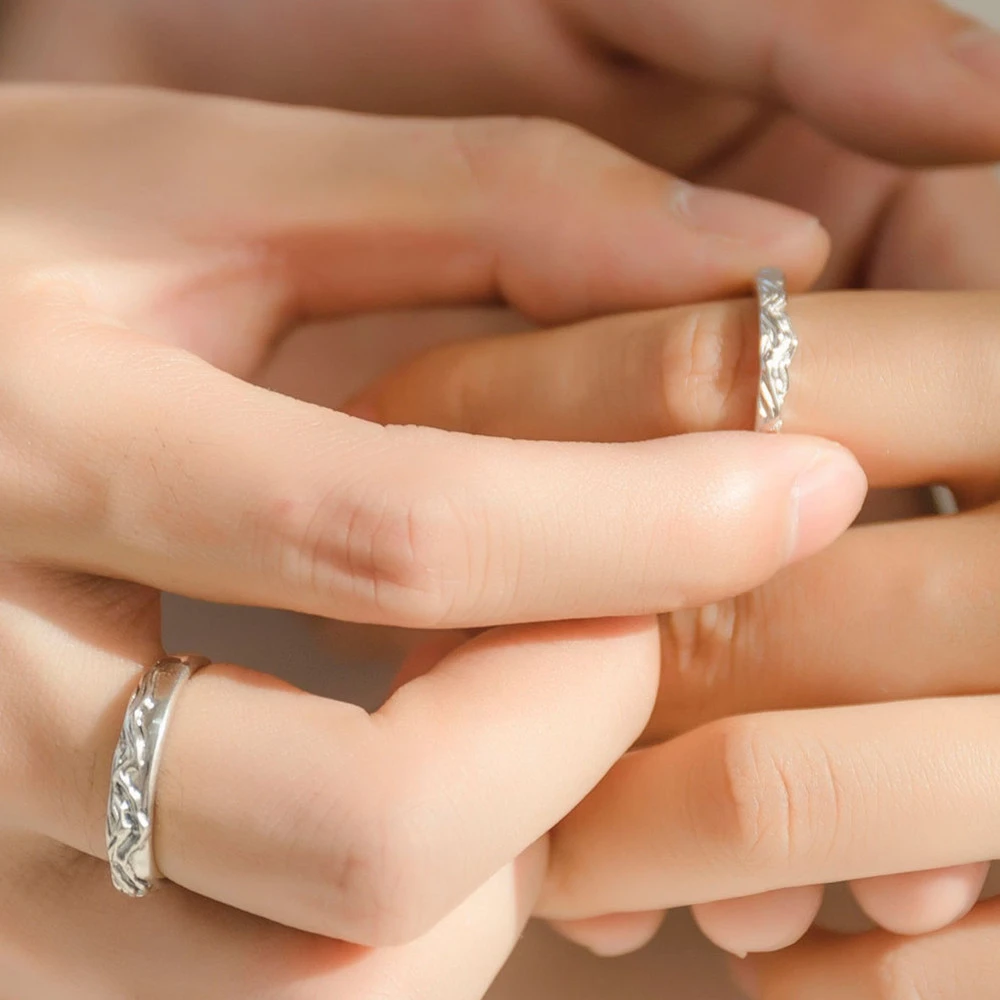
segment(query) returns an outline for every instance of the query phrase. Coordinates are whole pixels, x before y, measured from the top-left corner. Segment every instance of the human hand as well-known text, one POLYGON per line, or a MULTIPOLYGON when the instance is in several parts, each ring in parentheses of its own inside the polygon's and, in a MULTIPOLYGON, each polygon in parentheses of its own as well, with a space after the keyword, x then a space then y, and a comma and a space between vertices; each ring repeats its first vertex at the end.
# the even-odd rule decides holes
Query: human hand
MULTIPOLYGON (((804 933, 816 915, 823 882, 853 880, 862 906, 881 923, 903 933, 925 932, 955 919, 972 907, 997 844, 991 807, 1000 746, 994 735, 999 690, 988 670, 1000 640, 992 582, 997 562, 1000 425, 992 419, 998 294, 852 294, 804 296, 789 306, 802 342, 785 411, 785 428, 840 440, 857 454, 876 488, 947 482, 967 510, 961 517, 859 527, 821 554, 741 598, 662 617, 663 662, 659 699, 641 751, 627 757, 555 833, 550 879, 540 909, 576 938, 604 951, 634 947, 655 930, 661 907, 689 904, 712 939, 739 953, 787 946, 804 933)), ((575 327, 448 346, 408 365, 359 398, 356 408, 380 419, 528 438, 616 441, 751 425, 757 382, 757 311, 751 304, 729 303, 598 320, 575 327)))
POLYGON ((480 999, 518 939, 542 885, 547 853, 544 839, 532 844, 515 863, 493 862, 532 838, 534 825, 554 822, 560 799, 565 811, 643 726, 655 689, 658 637, 649 621, 496 630, 444 657, 422 682, 401 690, 373 717, 229 665, 208 667, 185 687, 171 725, 158 786, 156 852, 167 873, 199 893, 170 884, 138 903, 113 891, 101 853, 102 816, 115 732, 137 664, 158 656, 158 611, 154 597, 138 587, 48 570, 6 567, 3 574, 0 648, 11 666, 2 685, 4 822, 0 834, 0 994, 7 1000, 243 1000, 249 996, 275 1000, 411 1000, 416 996, 480 999), (384 946, 369 948, 286 927, 207 899, 203 894, 322 931, 335 929, 384 946), (435 923, 454 887, 465 898, 435 923), (482 880, 470 893, 457 887, 482 880))
POLYGON ((173 883, 148 901, 128 904, 113 894, 102 859, 111 755, 137 670, 160 657, 159 590, 361 620, 440 627, 640 613, 672 592, 680 604, 734 593, 829 541, 852 517, 865 483, 847 452, 816 440, 720 435, 707 450, 672 441, 617 448, 486 441, 420 429, 383 429, 249 384, 282 332, 299 318, 387 307, 508 297, 514 307, 542 318, 565 318, 739 285, 762 258, 780 258, 804 285, 823 259, 824 236, 809 220, 729 195, 701 202, 725 224, 742 210, 755 216, 747 241, 709 234, 673 210, 671 179, 565 127, 515 123, 398 122, 161 93, 7 87, 0 96, 0 553, 0 712, 1 981, 32 997, 246 997, 479 996, 514 941, 541 882, 545 832, 592 788, 644 727, 658 676, 658 635, 652 618, 500 628, 430 658, 431 674, 401 689, 375 717, 228 664, 207 667, 185 686, 173 717, 157 790, 156 862, 173 883))
POLYGON ((1000 72, 995 40, 946 5, 914 0, 774 0, 752 4, 730 0, 664 0, 623 4, 617 0, 390 0, 359 2, 248 0, 236 6, 213 0, 153 0, 80 4, 58 0, 42 5, 16 3, 6 25, 0 63, 10 77, 157 81, 169 85, 383 113, 482 114, 541 114, 577 123, 655 164, 693 180, 759 194, 817 214, 833 235, 834 254, 823 280, 826 286, 936 287, 954 277, 943 269, 944 246, 962 242, 965 288, 998 252, 1000 206, 984 214, 983 197, 997 198, 985 171, 913 171, 879 161, 918 163, 1000 159, 1000 72))
MULTIPOLYGON (((146 0, 142 3, 91 8, 80 24, 103 29, 101 49, 120 52, 122 64, 172 86, 385 113, 465 115, 539 114, 577 123, 650 160, 687 172, 728 152, 782 108, 853 148, 891 160, 990 160, 1000 153, 1000 81, 994 40, 974 22, 942 3, 904 0, 820 0, 807 4, 776 0, 750 5, 732 0, 662 0, 622 3, 605 0, 440 0, 331 3, 312 0, 289 7, 274 0, 253 0, 235 7, 213 0, 146 0)), ((73 22, 73 5, 57 4, 48 12, 17 9, 7 25, 9 73, 46 74, 74 60, 43 32, 46 17, 73 22)))

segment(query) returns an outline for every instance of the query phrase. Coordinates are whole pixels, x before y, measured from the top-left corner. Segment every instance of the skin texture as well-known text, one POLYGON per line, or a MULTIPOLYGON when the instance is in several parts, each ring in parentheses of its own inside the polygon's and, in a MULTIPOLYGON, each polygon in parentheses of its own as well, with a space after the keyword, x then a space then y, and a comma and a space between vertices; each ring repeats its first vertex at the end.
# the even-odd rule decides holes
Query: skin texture
POLYGON ((251 382, 290 323, 356 310, 496 301, 550 322, 744 286, 760 263, 777 255, 805 285, 823 264, 826 237, 809 217, 722 192, 722 204, 760 218, 746 239, 701 228, 688 208, 718 196, 686 189, 678 212, 677 181, 569 127, 538 122, 409 122, 147 91, 9 87, 0 96, 0 232, 0 659, 13 666, 0 677, 0 940, 0 983, 17 997, 147 996, 148 950, 109 962, 106 942, 122 950, 123 905, 105 879, 103 828, 111 755, 136 672, 160 656, 159 590, 400 626, 492 629, 434 650, 374 716, 227 663, 205 668, 181 692, 164 750, 157 795, 156 860, 173 883, 126 919, 131 942, 171 942, 172 963, 152 988, 159 997, 480 997, 512 946, 544 883, 547 831, 587 795, 642 732, 654 704, 661 644, 653 609, 699 603, 747 588, 833 540, 854 518, 867 484, 847 450, 813 438, 728 434, 619 446, 489 442, 430 429, 391 430, 266 390, 251 382), (648 521, 660 521, 660 551, 649 552, 648 521), (677 269, 650 266, 675 253, 677 269))
MULTIPOLYGON (((822 216, 834 234, 834 253, 823 283, 920 286, 989 284, 998 231, 984 205, 996 204, 991 177, 982 171, 913 174, 848 152, 841 142, 914 162, 996 156, 997 88, 984 71, 983 45, 964 38, 966 23, 933 4, 862 4, 850 12, 841 4, 734 5, 638 5, 623 12, 618 4, 403 4, 267 4, 182 3, 106 5, 40 0, 12 4, 3 36, 8 75, 145 80, 383 111, 506 111, 553 114, 583 123, 652 160, 687 175, 784 198, 822 216), (871 39, 870 50, 844 47, 854 38, 871 39), (892 79, 884 70, 888 52, 898 52, 892 79), (703 81, 734 88, 722 97, 703 81), (852 66, 851 86, 844 87, 844 65, 852 66), (462 45, 450 44, 450 28, 461 34, 462 45), (862 29, 846 34, 835 29, 846 23, 862 29), (380 59, 370 58, 375 35, 380 59)), ((355 337, 330 359, 348 385, 360 388, 362 363, 372 352, 355 337)), ((401 324, 393 342, 385 342, 372 370, 413 349, 401 324)), ((331 382, 308 394, 298 377, 298 392, 326 402, 331 382)), ((498 320, 483 315, 478 330, 496 329, 498 320)), ((322 370, 314 351, 308 372, 322 370)))
MULTIPOLYGON (((980 893, 988 859, 1000 852, 991 811, 996 688, 990 665, 999 653, 995 607, 1000 441, 992 415, 997 367, 998 293, 820 293, 791 300, 789 311, 801 342, 784 427, 842 441, 857 454, 872 485, 887 487, 946 482, 956 492, 965 513, 946 519, 904 521, 858 528, 815 557, 738 599, 662 617, 660 694, 640 751, 625 758, 554 834, 550 878, 539 908, 570 935, 597 950, 642 944, 651 917, 602 929, 601 914, 692 904, 706 934, 736 954, 782 948, 806 933, 820 902, 815 883, 855 879, 857 898, 872 917, 898 933, 926 933, 965 916, 980 893), (949 870, 879 879, 881 873, 918 873, 943 865, 949 870)), ((737 301, 602 319, 563 329, 485 339, 442 347, 392 373, 358 399, 356 408, 387 423, 408 422, 529 439, 622 441, 751 426, 757 378, 755 305, 737 301)))
POLYGON ((11 0, 0 51, 0 71, 14 79, 130 80, 379 113, 544 115, 574 122, 649 161, 684 177, 787 202, 821 217, 835 241, 824 284, 884 287, 984 287, 1000 236, 982 213, 981 195, 991 185, 987 172, 920 172, 891 165, 952 164, 1000 159, 1000 70, 991 69, 990 44, 962 14, 928 0, 771 0, 750 4, 734 0, 678 0, 622 3, 615 0, 298 0, 291 4, 275 0, 11 0), (953 241, 919 237, 974 226, 981 241, 956 249, 953 241))

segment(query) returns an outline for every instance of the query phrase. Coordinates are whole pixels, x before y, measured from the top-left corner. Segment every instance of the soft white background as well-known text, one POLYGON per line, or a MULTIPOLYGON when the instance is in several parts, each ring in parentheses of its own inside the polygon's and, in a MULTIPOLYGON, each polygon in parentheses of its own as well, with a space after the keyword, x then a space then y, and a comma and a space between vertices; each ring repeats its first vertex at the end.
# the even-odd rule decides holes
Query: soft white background
MULTIPOLYGON (((560 940, 542 926, 532 927, 512 961, 489 994, 489 1000, 734 1000, 738 994, 729 986, 720 956, 702 940, 684 911, 671 914, 659 938, 640 954, 615 961, 600 960, 560 940)), ((385 671, 345 667, 328 648, 315 642, 316 633, 305 620, 278 613, 206 606, 171 598, 166 601, 166 645, 168 649, 194 649, 218 659, 238 662, 277 674, 317 692, 370 705, 377 702, 388 678, 385 671)), ((957 5, 1000 24, 1000 0, 965 0, 957 5)), ((835 893, 829 919, 838 924, 850 919, 841 894, 835 893)))

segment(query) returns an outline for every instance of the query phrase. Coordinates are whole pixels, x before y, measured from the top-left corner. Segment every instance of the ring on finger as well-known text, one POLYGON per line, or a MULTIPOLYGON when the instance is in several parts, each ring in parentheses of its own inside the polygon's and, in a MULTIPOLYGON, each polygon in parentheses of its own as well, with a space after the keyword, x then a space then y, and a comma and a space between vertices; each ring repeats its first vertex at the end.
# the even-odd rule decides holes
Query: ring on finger
POLYGON ((186 680, 210 662, 207 658, 193 655, 163 657, 143 674, 128 704, 114 756, 107 810, 106 843, 113 885, 121 892, 132 897, 142 897, 151 892, 162 877, 155 860, 153 838, 155 787, 163 740, 177 694, 186 680))
POLYGON ((756 284, 759 312, 759 346, 760 368, 755 427, 760 432, 777 432, 781 430, 783 419, 782 414, 790 383, 790 367, 798 346, 798 340, 787 313, 787 293, 784 273, 778 269, 766 268, 757 273, 756 284))

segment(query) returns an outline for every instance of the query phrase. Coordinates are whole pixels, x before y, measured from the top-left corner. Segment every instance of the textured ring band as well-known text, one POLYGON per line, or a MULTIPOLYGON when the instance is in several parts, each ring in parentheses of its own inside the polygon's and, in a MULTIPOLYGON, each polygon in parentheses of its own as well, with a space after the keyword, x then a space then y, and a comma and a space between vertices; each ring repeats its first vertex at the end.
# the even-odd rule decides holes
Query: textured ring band
POLYGON ((177 692, 186 680, 211 661, 199 655, 166 656, 143 674, 128 704, 113 760, 107 814, 106 841, 113 885, 122 893, 136 898, 147 895, 162 876, 156 864, 153 848, 153 828, 156 781, 162 743, 177 692))
POLYGON ((759 271, 756 282, 759 311, 759 347, 760 371, 755 425, 757 431, 776 432, 781 431, 783 406, 789 390, 789 370, 799 343, 787 313, 787 297, 784 273, 777 269, 769 268, 759 271))

